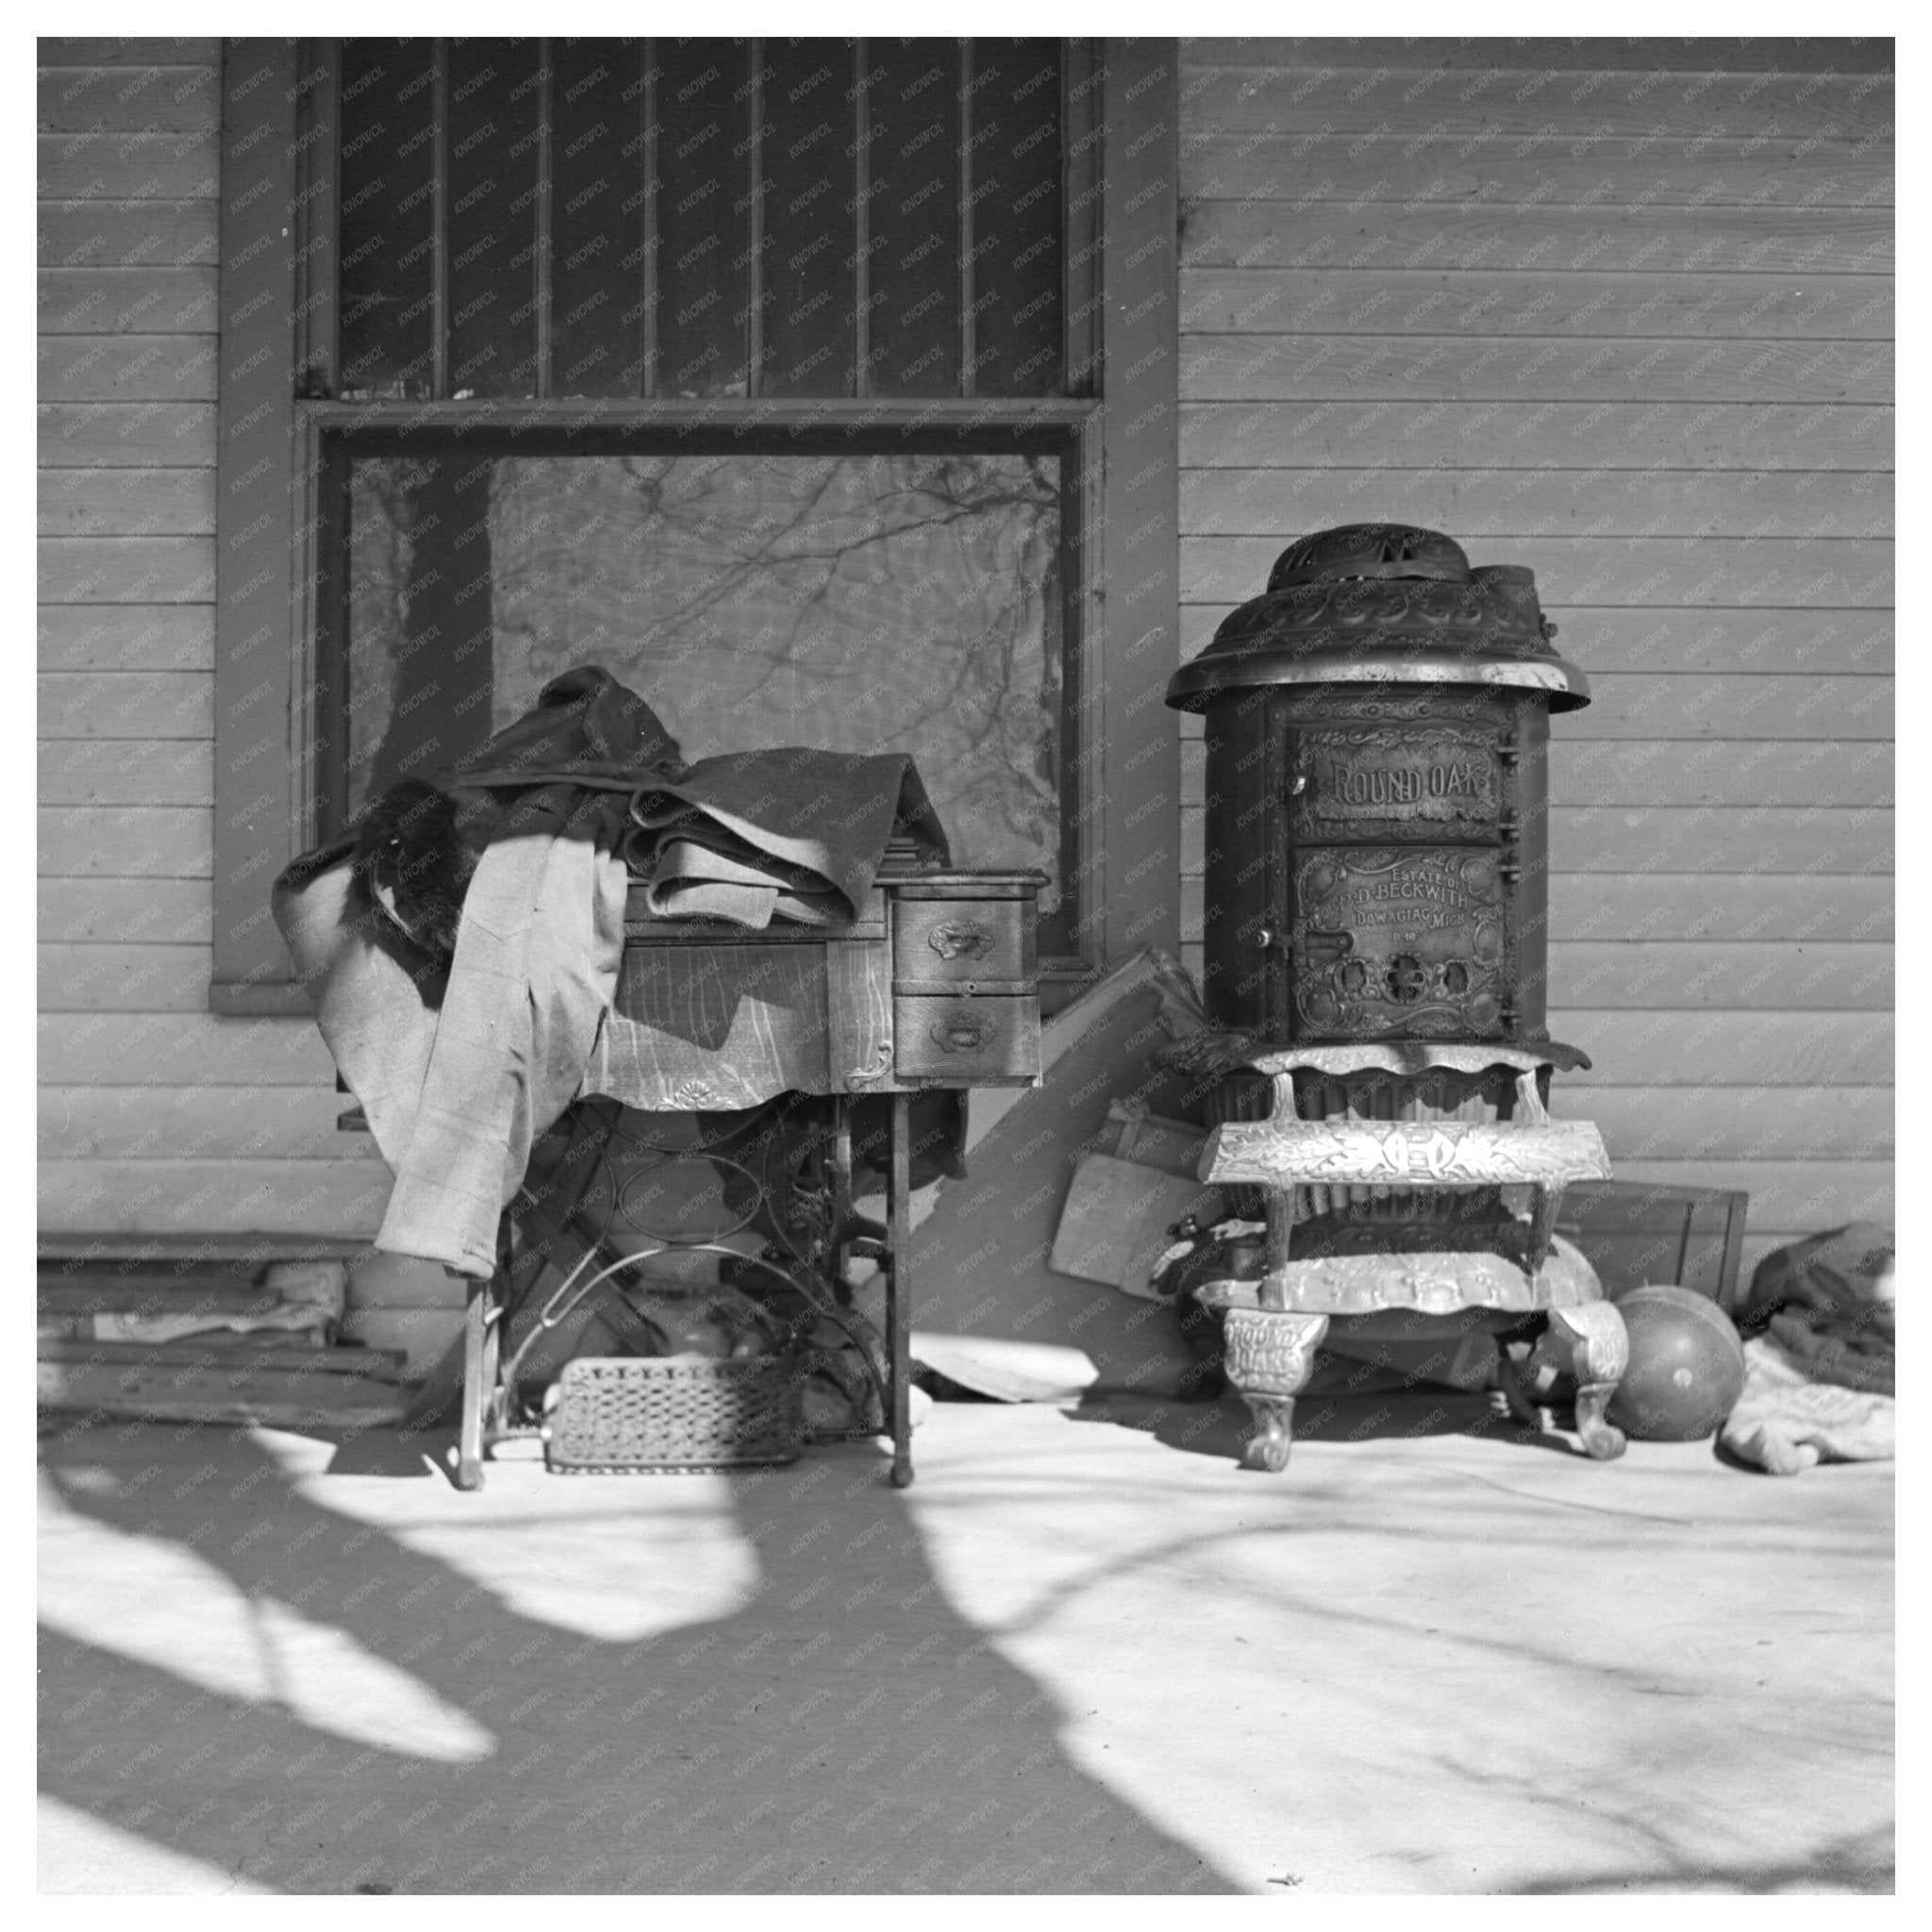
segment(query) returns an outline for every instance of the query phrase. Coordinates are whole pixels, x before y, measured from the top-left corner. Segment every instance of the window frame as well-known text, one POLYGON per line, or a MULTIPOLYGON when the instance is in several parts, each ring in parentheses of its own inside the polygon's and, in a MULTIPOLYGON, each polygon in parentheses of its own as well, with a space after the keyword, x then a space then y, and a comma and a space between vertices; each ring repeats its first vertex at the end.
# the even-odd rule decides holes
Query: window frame
POLYGON ((1179 945, 1179 744, 1161 694, 1178 653, 1176 167, 1178 42, 1141 39, 1068 43, 1062 139, 1069 157, 1067 368, 1099 392, 1054 398, 795 398, 336 401, 310 394, 309 370, 333 364, 333 117, 328 88, 304 84, 333 59, 327 43, 245 40, 224 42, 215 717, 214 964, 209 1005, 217 1014, 306 1014, 309 1007, 268 911, 269 882, 321 835, 318 756, 333 704, 323 641, 330 625, 333 478, 348 442, 425 431, 455 445, 469 436, 548 439, 658 451, 868 448, 1052 446, 1062 459, 1066 675, 1075 690, 1065 767, 1076 800, 1061 867, 1079 912, 1076 951, 1042 959, 1042 989, 1050 1007, 1143 945, 1179 945))

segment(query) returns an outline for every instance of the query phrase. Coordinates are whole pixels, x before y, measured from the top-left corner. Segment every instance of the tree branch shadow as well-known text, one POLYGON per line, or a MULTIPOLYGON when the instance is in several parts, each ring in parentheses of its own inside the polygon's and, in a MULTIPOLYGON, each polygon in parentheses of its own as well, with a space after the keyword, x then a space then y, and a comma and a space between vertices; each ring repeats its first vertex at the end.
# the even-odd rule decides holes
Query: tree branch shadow
MULTIPOLYGON (((1235 1882, 1079 1767, 1060 1741, 1066 1712, 946 1601, 907 1508, 869 1447, 820 1451, 806 1463, 730 1479, 738 1529, 757 1552, 757 1585, 731 1613, 632 1642, 589 1637, 518 1611, 496 1591, 375 1525, 324 1506, 242 1431, 92 1426, 43 1440, 42 1461, 66 1509, 107 1527, 192 1550, 250 1601, 283 1604, 413 1678, 496 1739, 487 1758, 457 1764, 344 1736, 283 1707, 229 1694, 101 1644, 45 1631, 42 1673, 42 1790, 73 1807, 251 1882, 289 1892, 539 1893, 1232 1892, 1235 1882)), ((354 1467, 404 1476, 425 1473, 422 1438, 387 1459, 374 1432, 354 1441, 354 1467)))

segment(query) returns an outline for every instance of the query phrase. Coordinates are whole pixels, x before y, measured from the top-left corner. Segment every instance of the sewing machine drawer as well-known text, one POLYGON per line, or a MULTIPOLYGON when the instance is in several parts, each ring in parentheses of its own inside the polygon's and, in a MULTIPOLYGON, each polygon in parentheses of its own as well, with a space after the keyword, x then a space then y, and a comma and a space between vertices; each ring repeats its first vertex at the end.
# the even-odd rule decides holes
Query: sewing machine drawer
POLYGON ((893 974, 895 992, 917 993, 971 990, 1003 993, 1029 992, 1037 988, 1036 916, 1033 898, 912 898, 896 894, 893 909, 893 974))
POLYGON ((896 1081, 958 1085, 1032 1081, 1040 1074, 1040 1015, 1037 996, 924 995, 895 993, 893 1001, 893 1074, 896 1081))

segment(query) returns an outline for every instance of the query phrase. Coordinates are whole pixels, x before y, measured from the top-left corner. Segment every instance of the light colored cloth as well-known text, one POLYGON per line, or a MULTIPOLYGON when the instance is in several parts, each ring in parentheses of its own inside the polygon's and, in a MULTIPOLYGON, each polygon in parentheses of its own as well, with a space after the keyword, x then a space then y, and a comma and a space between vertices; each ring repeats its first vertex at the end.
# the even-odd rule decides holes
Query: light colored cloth
POLYGON ((466 897, 456 954, 438 1007, 425 1006, 415 980, 382 943, 373 922, 356 909, 357 891, 346 862, 277 897, 277 919, 316 1008, 318 1024, 396 1180, 375 1245, 386 1251, 426 1257, 475 1278, 494 1274, 499 1214, 522 1182, 532 1140, 576 1097, 615 985, 622 950, 626 873, 620 858, 579 830, 575 819, 562 828, 496 841, 483 854, 466 897))
POLYGON ((417 1107, 394 1167, 396 1178, 376 1245, 393 1252, 428 1257, 470 1276, 488 1276, 495 1271, 498 1218, 523 1181, 533 1136, 550 1124, 578 1093, 596 1033, 614 991, 622 951, 625 874, 622 860, 582 838, 533 836, 494 841, 484 854, 464 903, 458 941, 417 1107))
POLYGON ((1777 1474, 1797 1474, 1824 1460, 1890 1460, 1896 1455, 1895 1398, 1810 1380, 1803 1368, 1771 1341, 1760 1338, 1745 1344, 1746 1376, 1744 1390, 1723 1426, 1723 1444, 1744 1459, 1777 1474))

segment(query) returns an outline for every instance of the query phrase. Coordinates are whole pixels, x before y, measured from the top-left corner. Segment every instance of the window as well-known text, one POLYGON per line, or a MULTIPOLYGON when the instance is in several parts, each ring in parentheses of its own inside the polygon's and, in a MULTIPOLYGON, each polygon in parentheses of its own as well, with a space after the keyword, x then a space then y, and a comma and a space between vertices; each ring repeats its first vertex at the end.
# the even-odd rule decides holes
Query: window
POLYGON ((798 742, 914 753, 963 864, 1038 866, 1048 874, 1041 964, 1065 986, 1149 940, 1173 941, 1176 760, 1158 691, 1174 658, 1172 44, 965 41, 419 41, 230 43, 225 66, 217 795, 217 1010, 300 1010, 263 904, 274 869, 343 823, 372 791, 472 749, 571 662, 602 661, 658 707, 691 758, 736 744, 798 742), (1136 86, 1134 159, 1103 167, 1110 106, 1136 86), (1132 824, 1105 779, 1136 754, 1132 824), (1135 529, 1130 580, 1108 526, 1135 529))

